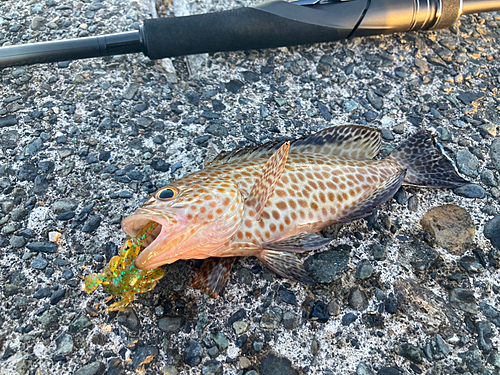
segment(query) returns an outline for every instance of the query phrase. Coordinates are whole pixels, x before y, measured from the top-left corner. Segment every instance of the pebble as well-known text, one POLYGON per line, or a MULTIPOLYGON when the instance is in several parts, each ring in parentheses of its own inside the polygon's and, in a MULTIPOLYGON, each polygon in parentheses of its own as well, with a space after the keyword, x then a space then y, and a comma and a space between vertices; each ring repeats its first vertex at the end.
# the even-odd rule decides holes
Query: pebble
POLYGON ((84 225, 82 229, 82 232, 89 233, 89 234, 94 232, 100 225, 102 219, 100 215, 92 215, 87 221, 84 225))
POLYGON ((33 268, 40 270, 44 270, 48 265, 48 261, 43 258, 42 254, 39 254, 38 256, 31 261, 30 266, 33 268))
POLYGON ((87 328, 89 328, 93 326, 93 325, 89 319, 85 314, 82 314, 75 320, 69 325, 68 330, 69 333, 77 333, 87 328))
POLYGON ((283 318, 283 326, 287 329, 291 330, 297 327, 297 326, 299 322, 299 318, 295 313, 288 311, 284 313, 283 318))
POLYGON ((421 364, 423 362, 422 357, 423 359, 423 353, 422 349, 416 346, 409 343, 404 343, 397 346, 396 351, 398 354, 407 359, 417 364, 421 364))
POLYGON ((50 298, 50 304, 53 305, 57 304, 65 295, 66 291, 65 289, 60 289, 54 292, 53 292, 50 298))
POLYGON ((325 323, 328 321, 329 317, 329 312, 327 307, 322 301, 318 301, 314 303, 313 307, 309 316, 309 319, 312 320, 317 321, 321 323, 325 323))
POLYGON ((373 107, 373 108, 377 110, 381 110, 383 107, 383 99, 372 91, 370 90, 368 91, 367 92, 367 99, 373 107))
POLYGON ((96 361, 82 367, 75 372, 74 375, 100 375, 104 374, 106 367, 103 362, 97 361, 96 361))
POLYGON ((217 346, 219 350, 219 351, 223 351, 227 349, 229 344, 227 339, 225 335, 220 331, 216 331, 211 333, 211 337, 217 346))
POLYGON ((491 244, 498 250, 500 250, 500 216, 495 216, 494 218, 487 222, 484 228, 483 232, 485 237, 490 240, 491 244))
POLYGON ((477 198, 481 199, 485 197, 486 191, 481 186, 474 184, 468 184, 453 190, 455 194, 468 198, 477 198))
POLYGON ((492 350, 493 346, 491 339, 493 335, 492 330, 491 324, 487 321, 479 321, 475 323, 477 334, 477 341, 479 349, 484 353, 488 353, 492 350))
POLYGON ((185 318, 181 316, 177 316, 179 317, 166 317, 159 319, 158 324, 160 330, 164 332, 178 332, 184 326, 185 322, 185 318))
POLYGON ((498 184, 495 176, 493 172, 494 171, 488 170, 490 169, 485 169, 480 173, 481 180, 485 185, 493 187, 494 186, 498 186, 498 184))
POLYGON ((279 328, 279 326, 282 320, 283 314, 282 309, 278 307, 271 307, 267 309, 266 309, 262 316, 260 323, 260 327, 262 328, 271 329, 275 329, 279 328))
POLYGON ((455 288, 450 291, 449 299, 452 306, 468 313, 472 314, 476 314, 478 312, 476 299, 473 292, 469 290, 461 288, 455 288))
POLYGON ((466 352, 458 353, 458 355, 465 363, 468 370, 473 373, 478 373, 478 372, 482 365, 482 361, 481 354, 480 350, 471 348, 466 352))
POLYGON ((291 361, 286 358, 278 357, 271 353, 265 357, 261 359, 259 369, 259 374, 287 375, 299 375, 298 371, 292 367, 291 361))
POLYGON ((370 263, 369 260, 361 260, 356 267, 355 278, 360 279, 362 280, 367 279, 372 275, 373 271, 373 267, 370 263))
MULTIPOLYGON (((500 140, 496 139, 492 142, 490 149, 490 156, 492 164, 495 169, 500 172, 500 140)), ((0 119, 0 123, 1 125, 1 121, 0 119)))
POLYGON ((50 310, 45 311, 42 315, 37 318, 41 325, 46 329, 50 328, 56 325, 59 320, 60 316, 59 315, 54 309, 50 309, 50 310))
POLYGON ((425 272, 432 268, 437 262, 439 258, 439 253, 435 250, 423 242, 418 240, 414 240, 407 245, 403 245, 400 251, 404 257, 408 260, 412 267, 416 271, 425 272))
POLYGON ((382 246, 378 244, 373 244, 371 247, 372 254, 374 259, 380 261, 382 261, 386 259, 387 257, 387 248, 382 246))
POLYGON ((368 306, 368 300, 366 295, 363 291, 358 288, 360 287, 353 287, 350 291, 348 298, 348 302, 350 307, 355 310, 360 311, 361 311, 365 310, 368 306))
POLYGON ((61 335, 60 335, 56 341, 56 349, 54 353, 54 356, 64 356, 68 355, 73 351, 74 347, 73 338, 70 334, 65 333, 61 335))
POLYGON ((22 237, 14 235, 10 238, 9 243, 13 248, 21 248, 25 246, 26 242, 26 240, 22 237))
POLYGON ((202 348, 200 344, 194 340, 190 340, 189 343, 188 347, 185 349, 184 354, 184 361, 188 366, 193 367, 197 366, 201 361, 202 352, 202 348))
POLYGON ((488 320, 489 321, 499 328, 500 328, 500 311, 483 301, 482 300, 479 304, 479 305, 483 314, 488 320))
POLYGON ((363 363, 365 362, 359 362, 356 369, 356 375, 375 375, 373 371, 368 364, 363 363))
POLYGON ((6 115, 8 116, 0 117, 0 128, 16 125, 18 123, 15 115, 6 115))
POLYGON ((349 113, 354 111, 359 107, 359 103, 352 99, 349 99, 344 102, 344 110, 349 113))
POLYGON ((286 289, 282 288, 279 289, 279 294, 281 301, 291 305, 295 305, 297 304, 295 295, 294 294, 294 293, 286 289))
POLYGON ((440 334, 436 334, 434 338, 427 343, 423 350, 426 357, 429 361, 435 361, 440 360, 446 357, 451 351, 449 346, 443 339, 440 334))
POLYGON ((313 280, 319 283, 329 283, 340 278, 343 274, 343 272, 346 267, 349 260, 351 248, 349 245, 340 245, 320 253, 315 254, 307 258, 304 262, 304 267, 313 280))
POLYGON ((223 368, 222 364, 218 361, 214 360, 208 360, 203 364, 202 369, 202 375, 222 375, 223 373, 223 368))
POLYGON ((358 316, 356 314, 349 312, 351 313, 347 313, 342 317, 341 324, 344 326, 348 326, 355 322, 357 320, 358 316))
POLYGON ((234 331, 237 336, 238 334, 238 336, 242 334, 246 331, 248 327, 248 323, 244 321, 237 321, 232 324, 232 326, 234 331))
POLYGON ((143 347, 139 347, 134 355, 132 359, 132 365, 135 371, 140 372, 145 372, 145 366, 154 360, 158 356, 159 352, 157 346, 145 346, 143 347))
POLYGON ((53 243, 49 242, 35 242, 27 245, 26 246, 30 251, 40 253, 54 253, 57 249, 57 245, 53 243))
POLYGON ((140 322, 136 314, 134 309, 131 307, 127 307, 119 311, 117 318, 118 323, 125 327, 129 330, 135 332, 139 331, 141 328, 140 322))
POLYGON ((475 229, 472 218, 466 210, 456 205, 444 205, 433 208, 424 215, 421 221, 423 229, 429 232, 439 246, 447 250, 454 255, 463 255, 467 249, 474 243, 475 229))
POLYGON ((171 365, 166 365, 161 368, 162 375, 178 375, 179 373, 175 366, 171 365))
POLYGON ((75 211, 78 206, 78 201, 75 199, 61 199, 57 201, 56 200, 52 206, 52 211, 57 215, 63 214, 70 211, 75 211))

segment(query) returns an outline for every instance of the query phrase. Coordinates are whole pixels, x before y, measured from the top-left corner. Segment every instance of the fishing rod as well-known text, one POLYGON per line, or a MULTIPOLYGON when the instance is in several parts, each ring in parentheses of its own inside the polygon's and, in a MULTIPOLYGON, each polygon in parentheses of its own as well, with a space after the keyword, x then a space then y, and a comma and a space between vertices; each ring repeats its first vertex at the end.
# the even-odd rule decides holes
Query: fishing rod
POLYGON ((293 2, 271 1, 254 6, 221 12, 181 17, 146 19, 139 30, 108 35, 3 47, 0 48, 0 68, 107 56, 141 52, 152 60, 183 55, 257 49, 336 41, 355 37, 423 30, 432 30, 450 27, 460 15, 500 11, 500 0, 298 0, 293 2))

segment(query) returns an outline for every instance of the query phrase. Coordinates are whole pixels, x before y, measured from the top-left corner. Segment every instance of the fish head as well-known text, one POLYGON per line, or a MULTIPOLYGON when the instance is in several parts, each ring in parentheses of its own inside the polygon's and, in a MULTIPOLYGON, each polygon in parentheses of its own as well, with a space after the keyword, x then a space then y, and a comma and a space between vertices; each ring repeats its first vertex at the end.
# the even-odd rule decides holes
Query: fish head
POLYGON ((138 209, 131 215, 123 219, 122 228, 127 234, 133 237, 151 220, 159 224, 150 236, 144 240, 143 245, 144 249, 135 260, 134 265, 141 270, 157 268, 162 265, 172 263, 180 259, 204 259, 213 255, 215 251, 229 241, 235 233, 241 222, 244 210, 244 198, 236 185, 231 180, 199 178, 191 176, 160 189, 155 193, 138 209))

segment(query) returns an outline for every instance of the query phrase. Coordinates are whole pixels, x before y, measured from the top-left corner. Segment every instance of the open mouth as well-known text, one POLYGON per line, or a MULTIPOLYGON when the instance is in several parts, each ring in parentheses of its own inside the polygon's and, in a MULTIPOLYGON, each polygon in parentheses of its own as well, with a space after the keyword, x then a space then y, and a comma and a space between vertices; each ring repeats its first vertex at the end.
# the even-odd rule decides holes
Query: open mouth
POLYGON ((145 236, 141 243, 141 252, 154 248, 168 232, 167 226, 163 225, 164 223, 154 220, 148 215, 132 215, 122 220, 122 229, 129 235, 133 237, 141 236, 145 236))

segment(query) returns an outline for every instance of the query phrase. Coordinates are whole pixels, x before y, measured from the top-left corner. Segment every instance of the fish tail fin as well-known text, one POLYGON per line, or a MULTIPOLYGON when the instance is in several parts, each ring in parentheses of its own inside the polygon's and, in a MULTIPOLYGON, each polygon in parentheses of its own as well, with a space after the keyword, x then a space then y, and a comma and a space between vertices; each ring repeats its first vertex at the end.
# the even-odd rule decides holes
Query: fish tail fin
POLYGON ((392 160, 404 167, 407 171, 403 184, 415 186, 435 188, 455 188, 469 183, 468 181, 459 176, 451 160, 447 158, 437 146, 431 134, 425 131, 419 131, 397 147, 389 156, 387 160, 392 160))
POLYGON ((281 251, 271 250, 264 249, 257 254, 258 259, 274 272, 283 277, 308 284, 314 284, 315 282, 310 278, 301 261, 297 258, 295 254, 281 251))

